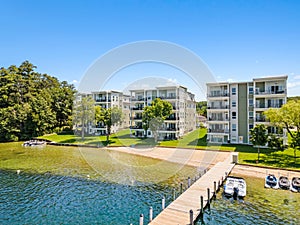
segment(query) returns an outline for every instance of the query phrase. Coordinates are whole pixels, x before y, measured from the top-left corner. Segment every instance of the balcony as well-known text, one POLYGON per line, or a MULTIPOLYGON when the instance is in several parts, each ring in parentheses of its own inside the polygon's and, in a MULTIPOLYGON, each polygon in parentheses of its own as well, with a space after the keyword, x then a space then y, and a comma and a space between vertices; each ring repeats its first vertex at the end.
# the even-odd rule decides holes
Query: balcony
POLYGON ((255 94, 258 95, 267 95, 282 94, 286 94, 286 91, 282 90, 279 91, 279 90, 275 91, 256 91, 255 94))
POLYGON ((131 110, 143 110, 144 107, 132 107, 131 110))
POLYGON ((207 109, 229 109, 229 106, 227 105, 221 105, 217 106, 208 106, 207 109))
POLYGON ((208 131, 208 133, 229 133, 229 130, 225 129, 213 129, 209 128, 208 131))
POLYGON ((111 102, 111 99, 97 99, 94 101, 99 102, 111 102))
POLYGON ((130 126, 130 129, 143 129, 142 125, 137 125, 135 126, 130 126))
POLYGON ((255 122, 271 122, 265 118, 261 118, 257 117, 256 119, 255 117, 255 122))
POLYGON ((208 97, 229 97, 229 93, 225 92, 220 92, 218 93, 212 93, 208 94, 208 97))
POLYGON ((179 120, 179 117, 168 117, 164 120, 179 120))
POLYGON ((157 98, 163 99, 161 100, 168 99, 177 99, 177 97, 175 96, 160 96, 157 98))
POLYGON ((229 118, 221 117, 210 117, 209 116, 208 121, 229 121, 229 118))
POLYGON ((145 101, 147 99, 145 98, 131 98, 132 101, 145 101))
POLYGON ((269 104, 262 103, 254 105, 257 107, 255 108, 281 108, 281 106, 285 103, 277 104, 269 104))
POLYGON ((161 131, 175 131, 179 130, 179 128, 173 127, 167 127, 159 129, 161 131))

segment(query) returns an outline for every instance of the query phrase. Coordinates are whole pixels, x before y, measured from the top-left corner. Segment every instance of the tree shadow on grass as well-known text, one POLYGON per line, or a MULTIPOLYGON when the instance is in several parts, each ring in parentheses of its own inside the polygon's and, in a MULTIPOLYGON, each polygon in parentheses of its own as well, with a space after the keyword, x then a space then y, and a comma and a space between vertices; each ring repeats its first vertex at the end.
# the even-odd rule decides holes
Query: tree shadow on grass
POLYGON ((274 167, 285 168, 300 169, 300 157, 294 158, 294 156, 288 155, 284 153, 276 152, 272 151, 274 152, 266 154, 261 155, 260 159, 259 164, 256 164, 256 159, 247 160, 244 160, 245 163, 274 167))

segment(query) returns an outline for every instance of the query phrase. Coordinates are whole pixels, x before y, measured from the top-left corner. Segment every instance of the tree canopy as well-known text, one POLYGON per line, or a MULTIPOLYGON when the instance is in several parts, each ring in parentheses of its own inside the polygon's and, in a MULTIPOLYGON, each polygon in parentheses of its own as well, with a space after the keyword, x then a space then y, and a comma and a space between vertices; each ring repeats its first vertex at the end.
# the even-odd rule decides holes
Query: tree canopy
POLYGON ((5 67, 0 68, 0 141, 11 141, 22 140, 41 135, 51 132, 57 129, 60 130, 66 127, 70 129, 72 124, 71 119, 73 103, 73 98, 75 91, 74 86, 69 84, 65 81, 61 82, 56 78, 46 74, 42 74, 35 71, 36 66, 27 61, 25 61, 18 67, 14 65, 4 68, 5 67))
POLYGON ((95 115, 96 123, 98 122, 102 122, 106 125, 107 131, 107 144, 109 141, 109 137, 111 133, 111 127, 115 125, 117 125, 121 123, 123 119, 123 114, 122 109, 117 107, 107 108, 102 108, 99 106, 95 106, 95 115))
POLYGON ((265 116, 269 119, 272 124, 277 127, 285 128, 290 135, 292 141, 291 145, 294 149, 294 155, 296 158, 296 150, 300 148, 300 100, 290 100, 280 108, 271 108, 264 112, 265 116))
POLYGON ((207 117, 207 101, 199 101, 201 102, 197 102, 196 107, 196 109, 197 113, 201 115, 202 116, 207 117))

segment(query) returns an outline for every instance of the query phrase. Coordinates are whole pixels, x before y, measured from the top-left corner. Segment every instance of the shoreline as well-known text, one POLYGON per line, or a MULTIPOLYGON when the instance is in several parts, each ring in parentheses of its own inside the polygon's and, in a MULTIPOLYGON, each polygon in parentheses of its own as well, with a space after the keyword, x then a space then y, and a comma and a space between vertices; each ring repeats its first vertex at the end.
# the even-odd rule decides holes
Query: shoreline
POLYGON ((243 175, 251 177, 261 178, 265 179, 266 175, 270 174, 274 174, 276 177, 283 176, 287 176, 289 179, 293 177, 300 177, 300 171, 291 170, 279 168, 259 167, 260 166, 250 165, 236 164, 232 170, 232 172, 230 173, 236 174, 243 175))

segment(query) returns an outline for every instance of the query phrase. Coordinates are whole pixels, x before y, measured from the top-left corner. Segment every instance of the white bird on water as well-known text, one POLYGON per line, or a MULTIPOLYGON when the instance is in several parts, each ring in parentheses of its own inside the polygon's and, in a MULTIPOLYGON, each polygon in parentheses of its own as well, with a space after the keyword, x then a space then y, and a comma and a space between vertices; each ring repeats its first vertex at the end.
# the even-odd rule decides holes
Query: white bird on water
POLYGON ((21 170, 17 170, 17 174, 20 174, 21 170))

